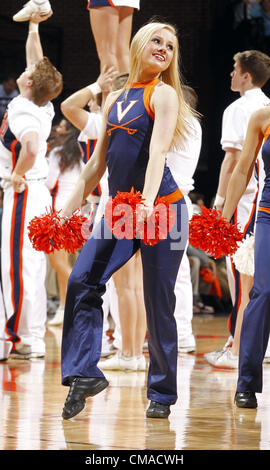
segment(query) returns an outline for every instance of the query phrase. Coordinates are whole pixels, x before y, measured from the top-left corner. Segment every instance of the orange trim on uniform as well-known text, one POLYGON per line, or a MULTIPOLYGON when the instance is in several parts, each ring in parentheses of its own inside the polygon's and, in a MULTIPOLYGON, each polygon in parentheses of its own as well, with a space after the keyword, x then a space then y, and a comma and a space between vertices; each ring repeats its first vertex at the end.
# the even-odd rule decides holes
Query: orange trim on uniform
POLYGON ((264 141, 266 141, 270 134, 270 123, 266 129, 266 130, 264 134, 264 141))
POLYGON ((20 232, 20 241, 19 252, 20 256, 19 261, 19 269, 20 285, 20 289, 21 295, 19 300, 18 311, 14 327, 15 328, 15 332, 17 332, 18 328, 18 323, 19 323, 22 304, 23 298, 23 273, 22 275, 23 267, 23 257, 22 253, 23 247, 24 229, 25 223, 25 218, 26 206, 28 194, 28 188, 26 187, 24 194, 24 198, 22 212, 22 220, 20 232))
POLYGON ((155 79, 155 80, 149 83, 150 84, 146 86, 143 95, 143 99, 144 105, 146 109, 147 113, 148 113, 152 120, 154 120, 155 115, 150 105, 151 98, 154 91, 154 89, 157 83, 161 82, 160 81, 159 79, 155 79))
POLYGON ((131 88, 129 89, 136 88, 145 88, 151 85, 155 86, 161 80, 158 78, 145 82, 140 82, 126 83, 124 87, 124 89, 131 88))
MULTIPOLYGON (((23 298, 23 279, 22 270, 23 258, 22 254, 23 242, 23 237, 25 221, 25 215, 26 207, 28 192, 28 188, 26 187, 24 192, 24 196, 22 210, 22 214, 20 232, 19 258, 19 274, 20 296, 18 306, 16 314, 16 320, 14 326, 14 332, 17 332, 18 325, 20 318, 21 309, 23 298)), ((13 205, 11 221, 10 242, 10 258, 11 262, 10 267, 11 291, 11 296, 13 308, 14 313, 16 309, 15 294, 14 277, 13 248, 13 242, 15 231, 15 224, 16 210, 18 198, 18 193, 14 193, 14 201, 13 205)), ((6 331, 9 336, 11 336, 7 329, 7 324, 6 326, 6 331)))
POLYGON ((258 189, 257 189, 254 199, 252 203, 253 207, 251 211, 251 213, 249 219, 244 228, 244 233, 245 233, 253 217, 254 213, 256 209, 256 201, 258 194, 258 189))
POLYGON ((265 212, 270 214, 270 208, 268 207, 259 207, 258 210, 259 211, 265 212))
POLYGON ((170 204, 176 202, 182 198, 184 196, 178 187, 174 192, 164 196, 161 196, 162 200, 170 204))
POLYGON ((14 278, 13 255, 13 238, 15 222, 16 209, 16 205, 18 197, 18 193, 14 193, 14 200, 12 213, 11 222, 10 241, 10 258, 11 262, 10 267, 11 290, 11 295, 13 307, 14 312, 15 311, 15 307, 14 288, 14 282, 13 284, 14 278))
POLYGON ((115 125, 117 124, 111 124, 108 120, 107 123, 112 127, 106 131, 109 137, 113 131, 117 129, 127 130, 125 131, 127 131, 129 135, 133 135, 139 130, 137 129, 126 127, 127 125, 136 120, 142 116, 142 114, 138 116, 123 124, 115 125))

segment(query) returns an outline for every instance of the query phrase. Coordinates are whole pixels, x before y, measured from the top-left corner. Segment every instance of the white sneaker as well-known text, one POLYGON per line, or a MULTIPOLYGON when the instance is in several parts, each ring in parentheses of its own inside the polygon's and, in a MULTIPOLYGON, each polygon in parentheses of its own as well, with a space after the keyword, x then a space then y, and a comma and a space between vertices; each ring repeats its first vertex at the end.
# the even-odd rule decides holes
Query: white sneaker
POLYGON ((30 359, 33 358, 45 358, 45 352, 41 351, 40 352, 34 351, 32 353, 31 351, 30 358, 30 359))
POLYGON ((104 340, 102 340, 102 342, 101 357, 103 358, 114 355, 118 350, 113 344, 109 342, 107 338, 104 340))
POLYGON ((223 353, 226 349, 231 347, 233 341, 233 337, 231 336, 229 336, 225 344, 222 349, 214 351, 204 354, 204 358, 210 363, 212 363, 209 361, 214 361, 223 354, 223 353))
POLYGON ((99 361, 98 365, 97 365, 100 369, 105 370, 115 370, 136 371, 137 369, 137 358, 136 356, 130 357, 131 358, 122 356, 121 352, 119 350, 115 355, 108 359, 104 361, 99 361))
POLYGON ((30 359, 31 355, 31 346, 26 344, 20 343, 19 342, 16 346, 16 348, 11 351, 10 356, 11 358, 16 359, 30 359))
POLYGON ((12 349, 13 344, 12 343, 11 341, 7 341, 3 339, 0 339, 0 362, 3 362, 7 360, 12 349))
POLYGON ((233 355, 231 351, 231 348, 226 348, 221 354, 214 356, 210 356, 210 354, 204 356, 209 364, 214 367, 216 368, 225 369, 237 369, 238 367, 238 356, 233 355), (207 358, 205 357, 208 356, 207 358))
POLYGON ((188 337, 180 339, 182 338, 179 338, 178 341, 178 352, 181 353, 190 353, 195 351, 196 349, 196 344, 195 340, 194 335, 189 335, 188 337))
POLYGON ((64 316, 64 306, 59 306, 56 311, 54 317, 48 321, 48 325, 51 326, 60 326, 63 324, 64 316))
POLYGON ((29 0, 20 11, 13 16, 13 20, 17 22, 20 22, 29 21, 31 17, 34 13, 38 13, 42 16, 43 15, 47 15, 51 10, 51 6, 49 1, 45 0, 41 5, 37 5, 33 0, 29 0))
POLYGON ((147 363, 144 355, 139 355, 141 356, 137 356, 137 370, 140 371, 145 371, 147 368, 147 363))

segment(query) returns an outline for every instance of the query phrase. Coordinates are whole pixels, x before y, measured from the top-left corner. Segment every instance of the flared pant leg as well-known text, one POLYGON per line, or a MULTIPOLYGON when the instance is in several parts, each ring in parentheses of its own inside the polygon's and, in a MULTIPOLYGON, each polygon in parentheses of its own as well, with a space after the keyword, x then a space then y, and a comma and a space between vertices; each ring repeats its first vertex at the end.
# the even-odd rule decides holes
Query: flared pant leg
POLYGON ((101 352, 103 323, 102 296, 106 289, 105 285, 115 271, 127 262, 137 250, 140 244, 139 240, 117 239, 111 234, 103 218, 96 227, 80 253, 69 279, 66 298, 62 343, 62 385, 69 385, 71 376, 84 377, 104 377, 103 373, 97 366, 101 352))
POLYGON ((178 344, 177 326, 174 314, 176 300, 174 288, 176 280, 188 237, 188 215, 184 197, 174 205, 177 217, 174 227, 168 235, 167 239, 160 242, 153 246, 145 246, 142 242, 141 250, 143 269, 144 292, 148 329, 148 344, 150 359, 148 375, 148 399, 167 405, 175 404, 177 397, 177 366, 178 344))
POLYGON ((243 320, 241 332, 239 358, 239 374, 237 387, 237 391, 242 392, 261 392, 263 381, 263 361, 269 338, 270 330, 270 285, 269 278, 270 256, 270 216, 267 214, 263 215, 259 213, 255 237, 255 264, 254 283, 250 295, 250 300, 245 310, 243 320))

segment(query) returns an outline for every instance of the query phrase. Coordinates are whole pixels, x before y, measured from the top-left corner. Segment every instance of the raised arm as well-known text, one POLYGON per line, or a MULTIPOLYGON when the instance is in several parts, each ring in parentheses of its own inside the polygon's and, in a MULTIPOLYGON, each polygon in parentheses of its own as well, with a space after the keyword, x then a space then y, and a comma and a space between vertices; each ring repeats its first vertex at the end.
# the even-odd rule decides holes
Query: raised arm
POLYGON ((41 16, 37 14, 33 15, 29 24, 28 35, 26 43, 26 64, 27 68, 31 67, 40 61, 43 57, 43 51, 42 46, 40 41, 39 30, 39 23, 45 21, 53 15, 52 11, 47 15, 41 16))
POLYGON ((254 113, 250 119, 246 136, 242 152, 239 160, 231 176, 226 195, 226 198, 222 215, 230 220, 235 210, 240 199, 244 193, 251 177, 252 173, 257 157, 259 151, 263 142, 264 130, 266 127, 266 117, 270 121, 270 110, 263 109, 254 113))
POLYGON ((108 142, 108 138, 106 130, 107 113, 111 100, 111 95, 109 95, 105 103, 103 112, 102 127, 100 135, 91 158, 85 166, 77 182, 75 187, 61 213, 61 217, 70 217, 74 211, 81 207, 85 199, 98 184, 106 169, 106 155, 108 142))
POLYGON ((88 102, 95 97, 98 93, 111 91, 111 87, 113 78, 115 77, 117 73, 113 67, 108 69, 104 67, 96 82, 76 92, 67 98, 61 105, 61 110, 63 114, 74 126, 80 130, 83 130, 87 123, 88 117, 88 112, 84 109, 88 102))
POLYGON ((147 167, 143 191, 143 195, 146 200, 146 204, 150 206, 154 203, 156 197, 160 186, 164 170, 165 162, 165 158, 170 148, 176 126, 179 104, 177 95, 174 89, 167 85, 161 85, 156 88, 153 94, 151 105, 155 114, 153 130, 150 144, 149 161, 147 167))

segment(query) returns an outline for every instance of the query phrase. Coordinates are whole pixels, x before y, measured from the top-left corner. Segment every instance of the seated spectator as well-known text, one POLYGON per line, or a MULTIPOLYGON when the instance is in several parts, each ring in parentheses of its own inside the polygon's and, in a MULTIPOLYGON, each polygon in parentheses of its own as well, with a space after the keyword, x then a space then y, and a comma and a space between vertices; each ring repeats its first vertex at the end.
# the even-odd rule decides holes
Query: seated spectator
POLYGON ((264 51, 264 40, 265 36, 263 27, 264 21, 261 14, 253 16, 252 11, 258 7, 258 0, 231 0, 232 4, 232 34, 233 32, 232 40, 235 51, 251 49, 255 49, 264 51))
POLYGON ((261 18, 263 19, 264 31, 264 46, 263 50, 264 52, 269 54, 270 52, 270 0, 260 0, 251 8, 250 13, 251 18, 261 18))
POLYGON ((16 81, 14 77, 10 75, 7 75, 0 86, 0 125, 4 115, 7 107, 10 101, 19 94, 18 90, 17 89, 16 81))

